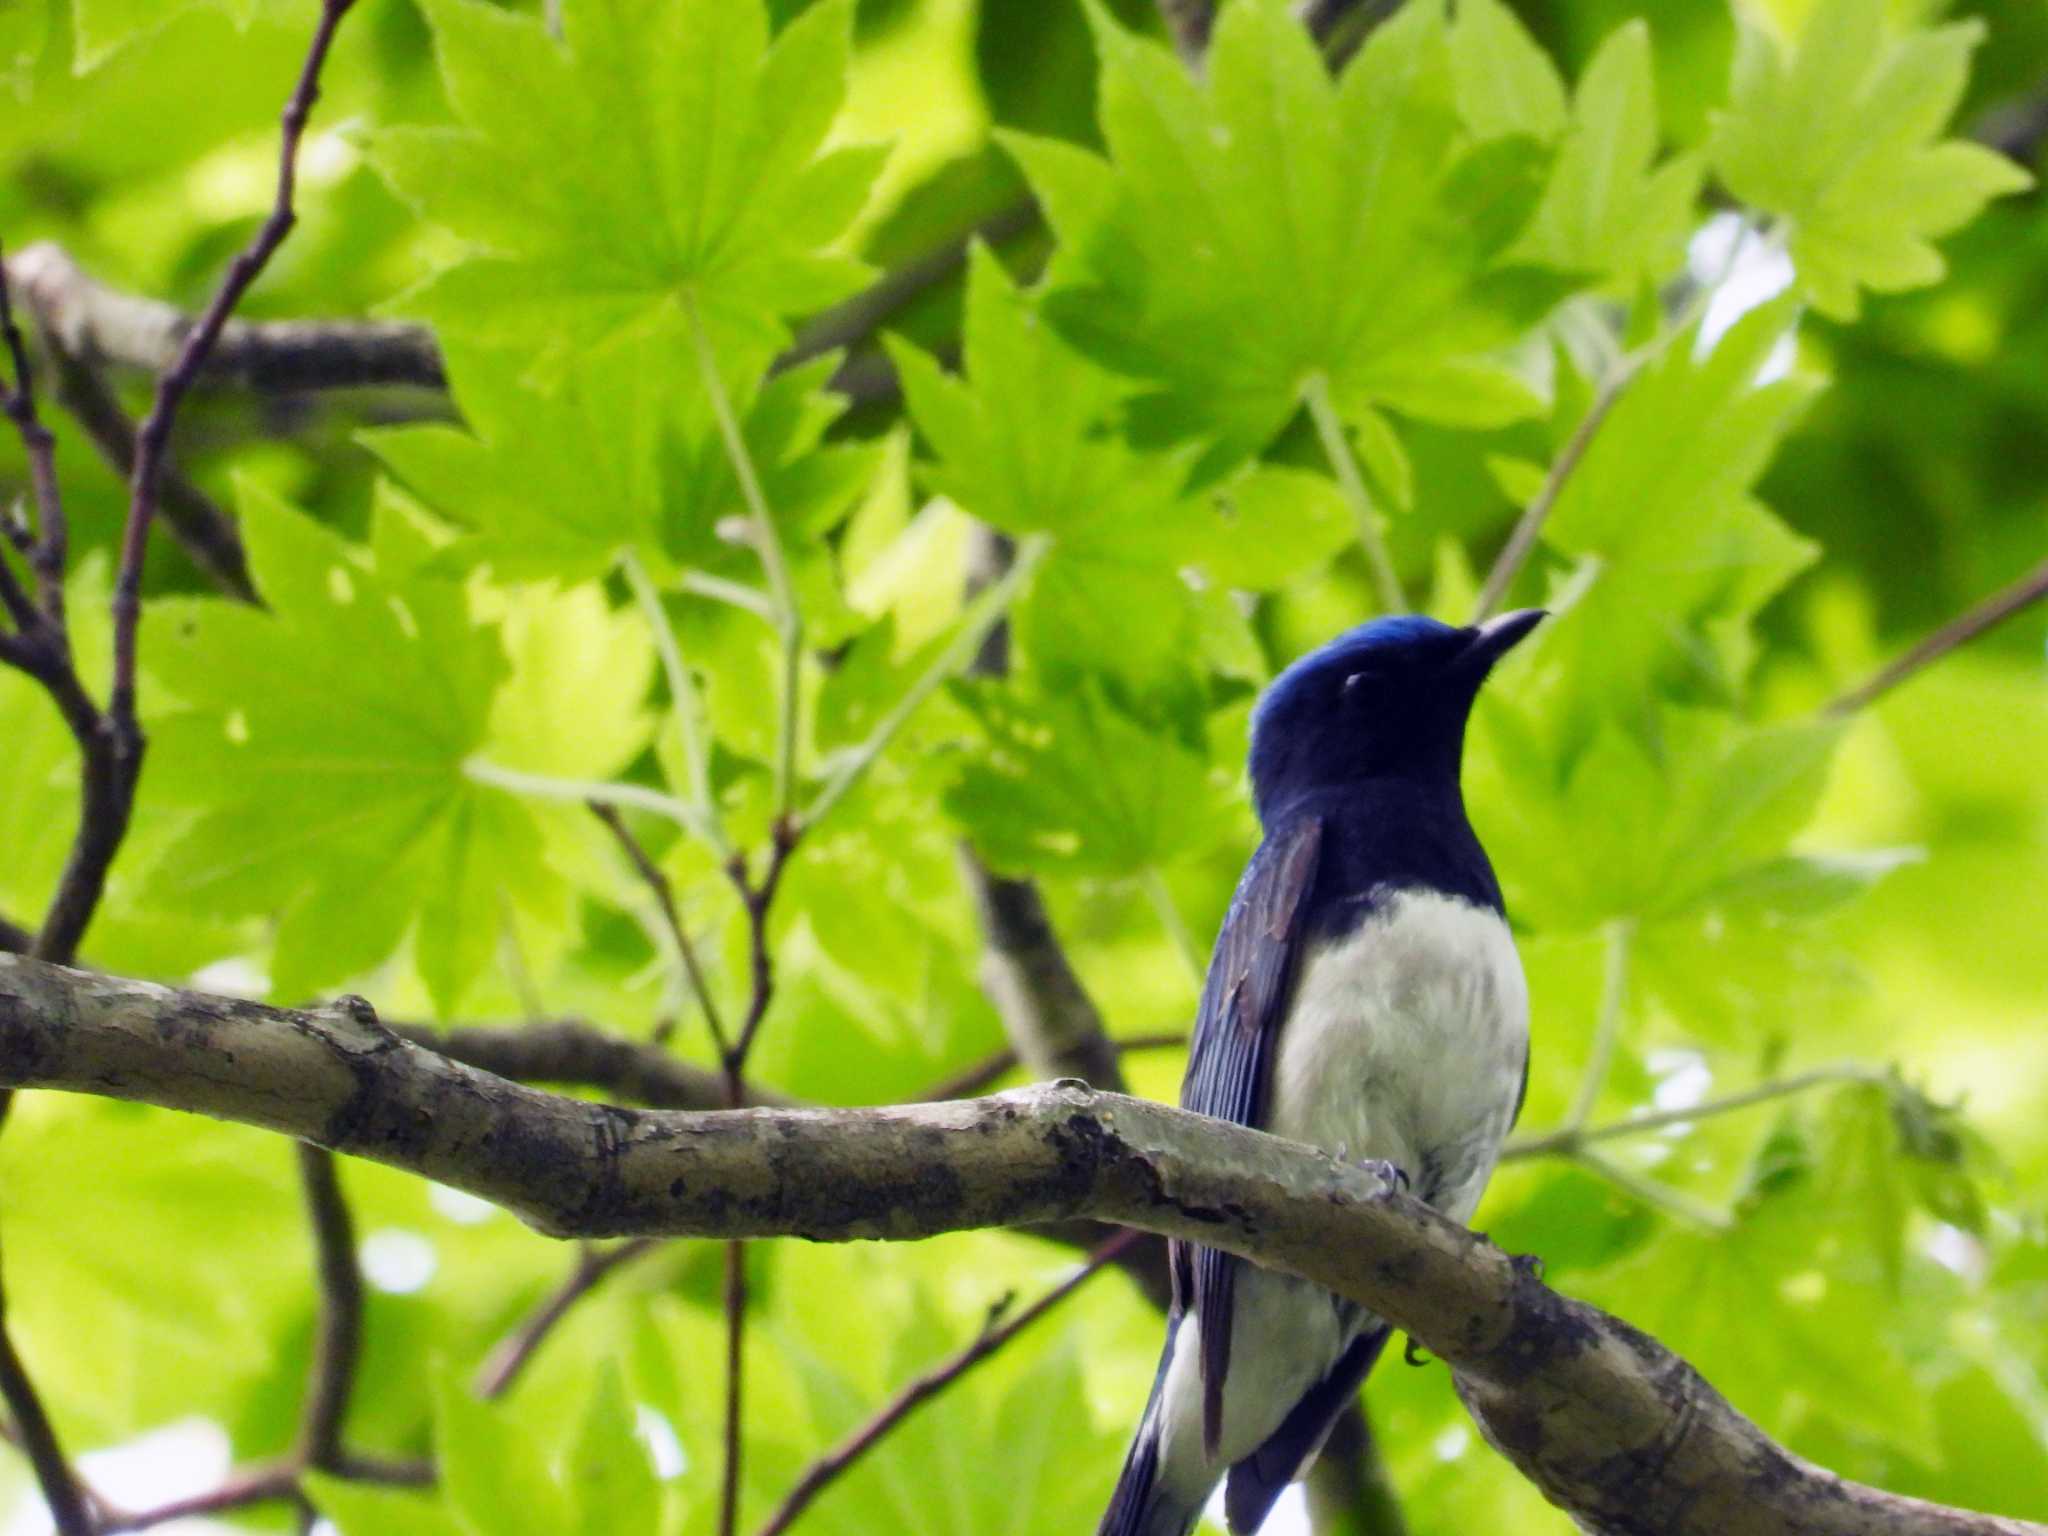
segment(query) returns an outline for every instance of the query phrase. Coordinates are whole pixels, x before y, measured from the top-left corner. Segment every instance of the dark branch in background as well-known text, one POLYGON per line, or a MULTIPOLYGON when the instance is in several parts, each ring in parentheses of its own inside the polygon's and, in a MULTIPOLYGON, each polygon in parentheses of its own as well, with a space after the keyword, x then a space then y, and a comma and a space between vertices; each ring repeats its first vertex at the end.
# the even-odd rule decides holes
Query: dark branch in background
POLYGON ((1310 1280, 1378 1313, 1452 1368, 1462 1398, 1488 1440, 1585 1529, 1623 1536, 2048 1536, 2048 1527, 1953 1510, 1848 1482, 1785 1452, 1733 1409, 1687 1364, 1624 1322, 1545 1288, 1528 1265, 1335 1156, 1184 1111, 1071 1085, 1042 1086, 978 1100, 888 1109, 638 1113, 517 1087, 407 1044, 357 1006, 306 1013, 141 984, 0 955, 0 1084, 87 1092, 233 1119, 388 1163, 495 1201, 554 1234, 909 1240, 948 1231, 1084 1216, 1192 1240, 1310 1280))
POLYGON ((1374 1432, 1362 1409, 1355 1407, 1338 1418, 1325 1445, 1309 1468, 1304 1480, 1312 1529, 1320 1536, 1407 1536, 1408 1526, 1374 1432))
POLYGON ((2048 595, 2048 559, 2023 577, 1951 620, 1861 684, 1833 700, 1823 712, 1838 718, 1857 712, 1952 651, 1983 634, 2048 595))
POLYGON ((1211 0, 1156 0, 1157 8, 1178 54, 1191 70, 1200 71, 1213 26, 1215 7, 1211 0))
POLYGON ((810 1464, 756 1536, 780 1536, 831 1483, 841 1476, 918 1407, 942 1391, 1066 1299, 1144 1235, 1136 1230, 1125 1230, 1100 1247, 1072 1275, 1020 1313, 1004 1322, 1011 1298, 1005 1297, 992 1306, 982 1331, 973 1342, 946 1361, 906 1385, 882 1409, 839 1444, 810 1464))
MULTIPOLYGON (((528 1026, 460 1027, 444 1031, 416 1026, 395 1026, 396 1033, 453 1059, 517 1081, 587 1087, 643 1106, 672 1109, 707 1109, 727 1107, 724 1075, 680 1061, 660 1046, 628 1040, 578 1020, 550 1020, 528 1026)), ((787 1106, 794 1101, 751 1083, 744 1088, 743 1106, 787 1106)))
POLYGON ((1077 1078, 1106 1089, 1120 1092, 1124 1079, 1101 1017, 1055 937, 1042 900, 1034 883, 998 876, 969 848, 963 851, 960 867, 979 916, 985 945, 981 966, 981 983, 998 1011, 1017 1058, 1034 1077, 1077 1078))
POLYGON ((319 1326, 294 1459, 300 1466, 330 1471, 340 1462, 342 1429, 359 1365, 362 1344, 364 1299, 353 1220, 338 1180, 332 1153, 302 1142, 298 1151, 309 1222, 314 1239, 321 1303, 319 1326))
POLYGON ((0 1282, 0 1397, 9 1412, 13 1438, 28 1459, 59 1536, 93 1536, 95 1527, 85 1494, 62 1451, 47 1414, 6 1329, 4 1282, 0 1282))
MULTIPOLYGON (((209 384, 233 384, 264 393, 299 393, 352 387, 409 386, 441 391, 446 383, 437 343, 425 326, 354 319, 347 320, 227 321, 200 361, 195 377, 209 384)), ((97 371, 113 366, 159 372, 177 365, 204 319, 160 301, 116 292, 92 279, 59 246, 46 242, 27 247, 12 260, 13 276, 53 343, 75 362, 97 371)))
POLYGON ((927 292, 964 270, 968 246, 976 240, 997 246, 1040 227, 1043 218, 1034 201, 1026 198, 988 217, 968 233, 945 242, 889 272, 850 299, 814 318, 800 329, 792 345, 776 362, 778 372, 838 348, 847 348, 872 338, 882 325, 927 292))
MULTIPOLYGON (((249 603, 257 600, 239 533, 233 519, 187 478, 167 466, 160 483, 160 509, 167 525, 195 564, 225 594, 249 603)), ((44 352, 51 361, 54 393, 110 467, 125 483, 132 476, 137 450, 137 427, 103 379, 60 347, 46 331, 44 352)))
POLYGON ((27 954, 33 946, 35 934, 0 915, 0 952, 27 954))

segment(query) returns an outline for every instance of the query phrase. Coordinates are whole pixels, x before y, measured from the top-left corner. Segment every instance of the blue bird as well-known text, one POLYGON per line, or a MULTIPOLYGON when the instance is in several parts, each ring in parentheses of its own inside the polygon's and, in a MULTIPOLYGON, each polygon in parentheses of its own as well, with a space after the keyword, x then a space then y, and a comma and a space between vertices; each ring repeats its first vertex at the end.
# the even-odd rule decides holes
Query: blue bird
MULTIPOLYGON (((1240 880, 1210 963, 1182 1092, 1183 1107, 1323 1147, 1343 1157, 1389 1163, 1416 1195, 1462 1223, 1470 1218, 1521 1104, 1528 1076, 1527 990, 1493 871, 1465 815, 1459 772, 1468 711, 1492 666, 1545 616, 1525 609, 1464 629, 1416 616, 1381 618, 1351 630, 1285 669, 1254 711, 1248 774, 1264 837, 1240 880)), ((1155 1383, 1099 1536, 1188 1536, 1220 1480, 1231 1531, 1251 1533, 1317 1450, 1387 1342, 1387 1324, 1316 1286, 1189 1243, 1172 1244, 1173 1303, 1155 1383)))

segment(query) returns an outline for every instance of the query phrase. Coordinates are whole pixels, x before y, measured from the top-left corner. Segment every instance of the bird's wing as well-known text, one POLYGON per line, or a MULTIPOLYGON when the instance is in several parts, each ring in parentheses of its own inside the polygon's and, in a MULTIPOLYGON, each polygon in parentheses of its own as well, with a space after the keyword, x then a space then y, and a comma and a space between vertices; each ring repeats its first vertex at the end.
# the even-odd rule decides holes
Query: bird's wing
MULTIPOLYGON (((1181 1100, 1185 1108, 1247 1126, 1258 1122, 1275 1043, 1302 946, 1305 900, 1315 881, 1324 829, 1320 818, 1305 817, 1261 844, 1239 883, 1212 957, 1194 1034, 1181 1100)), ((1236 1260, 1218 1251, 1176 1242, 1172 1262, 1177 1303, 1194 1310, 1198 1327, 1205 1445, 1212 1457, 1221 1431, 1223 1385, 1229 1359, 1236 1260)))

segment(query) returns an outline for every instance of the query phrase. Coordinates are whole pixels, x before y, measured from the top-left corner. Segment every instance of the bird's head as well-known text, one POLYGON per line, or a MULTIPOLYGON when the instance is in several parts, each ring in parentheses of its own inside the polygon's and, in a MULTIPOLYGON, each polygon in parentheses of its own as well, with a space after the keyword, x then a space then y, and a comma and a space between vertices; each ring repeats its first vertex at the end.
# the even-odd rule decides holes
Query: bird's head
POLYGON ((1421 616, 1381 617, 1342 634, 1286 668, 1260 699, 1252 718, 1250 772, 1255 804, 1262 818, 1303 793, 1376 779, 1399 778, 1456 790, 1466 720, 1479 687, 1497 660, 1527 635, 1545 615, 1541 609, 1505 613, 1476 626, 1455 627, 1421 616))

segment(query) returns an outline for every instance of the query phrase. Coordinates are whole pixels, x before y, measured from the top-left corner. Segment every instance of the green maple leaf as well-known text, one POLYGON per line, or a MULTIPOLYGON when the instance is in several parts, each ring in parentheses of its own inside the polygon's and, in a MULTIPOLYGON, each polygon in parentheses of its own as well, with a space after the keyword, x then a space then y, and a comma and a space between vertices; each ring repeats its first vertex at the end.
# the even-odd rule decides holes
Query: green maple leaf
POLYGON ((1627 387, 1559 497, 1543 533, 1548 545, 1574 558, 1589 581, 1545 637, 1544 652, 1578 704, 1555 712, 1559 725, 1601 714, 1609 701, 1642 701, 1655 681, 1690 689, 1735 687, 1750 656, 1747 622, 1816 552, 1756 500, 1751 489, 1816 389, 1816 380, 1796 373, 1765 380, 1766 365, 1785 335, 1791 312, 1784 302, 1759 308, 1718 339, 1710 353, 1695 357, 1696 335, 1688 331, 1627 387))
POLYGON ((1544 152, 1525 136, 1479 144, 1458 115, 1442 4, 1419 0, 1381 28, 1336 82, 1279 0, 1247 0, 1223 10, 1208 55, 1206 84, 1196 82, 1170 52, 1097 18, 1103 65, 1101 120, 1110 160, 1046 140, 1007 136, 1062 241, 1047 312, 1092 354, 1150 386, 1138 416, 1175 435, 1215 438, 1215 461, 1227 464, 1264 446, 1296 411, 1311 380, 1325 378, 1347 416, 1380 402, 1416 415, 1463 424, 1497 424, 1538 409, 1535 392, 1494 354, 1521 335, 1564 291, 1557 276, 1503 259, 1541 190, 1544 152))
POLYGON ((981 721, 988 749, 966 767, 946 796, 946 806, 973 837, 976 848, 1001 869, 1025 873, 1131 876, 1194 856, 1214 846, 1229 829, 1229 790, 1212 775, 1206 757, 1174 731, 1140 718, 1112 697, 1099 677, 1067 680, 1058 690, 1032 696, 1011 688, 962 688, 959 694, 981 721))
MULTIPOLYGON (((450 375, 468 430, 437 423, 368 432, 362 438, 409 488, 468 533, 446 557, 453 564, 487 563, 503 578, 580 580, 606 573, 622 551, 633 550, 656 571, 679 563, 756 580, 759 565, 746 549, 717 537, 719 519, 747 510, 694 364, 674 343, 641 339, 571 363, 549 389, 521 380, 506 355, 457 343, 449 348, 450 375)), ((870 481, 877 449, 822 441, 846 402, 823 388, 837 360, 824 356, 776 375, 739 406, 742 433, 785 545, 801 559, 870 481)))
POLYGON ((1704 170, 1697 156, 1681 156, 1656 166, 1658 131, 1649 29, 1639 19, 1617 29, 1602 44, 1585 69, 1573 97, 1569 123, 1561 127, 1555 164, 1539 205, 1513 255, 1564 270, 1599 274, 1607 284, 1627 290, 1641 278, 1664 278, 1681 264, 1704 170))
POLYGON ((374 157, 399 194, 478 252, 415 294, 410 304, 446 329, 493 332, 524 323, 557 350, 587 351, 620 334, 651 329, 673 335, 695 309, 728 375, 744 379, 787 341, 786 318, 823 307, 857 288, 865 269, 831 249, 863 204, 880 157, 873 149, 823 149, 844 93, 852 4, 834 0, 813 7, 772 40, 761 0, 583 0, 566 8, 564 43, 550 38, 540 21, 467 0, 426 0, 442 74, 460 128, 394 128, 377 136, 374 157))
POLYGON ((1885 0, 1822 0, 1789 54, 1755 26, 1744 27, 1738 49, 1728 110, 1718 116, 1709 153, 1727 189, 1747 204, 1784 218, 1800 289, 1824 315, 1847 320, 1858 314, 1861 290, 1893 292, 1932 284, 1946 269, 1930 241, 1971 221, 1990 199, 2031 186, 2031 178, 2012 161, 1979 144, 1938 137, 1958 104, 1967 81, 1969 55, 1983 34, 1977 20, 1886 36, 1885 0))
POLYGON ((539 832, 522 805, 464 779, 463 762, 487 740, 493 696, 507 669, 496 635, 472 621, 462 587, 402 561, 428 552, 380 527, 376 561, 284 505, 245 487, 241 521, 267 611, 218 601, 172 600, 149 609, 145 652, 162 687, 181 707, 154 727, 149 795, 197 813, 151 874, 160 900, 227 916, 274 914, 278 920, 271 975, 276 994, 296 1001, 383 962, 411 931, 419 967, 438 1008, 449 1011, 494 952, 506 919, 507 893, 531 902, 553 885, 539 865, 539 832))

